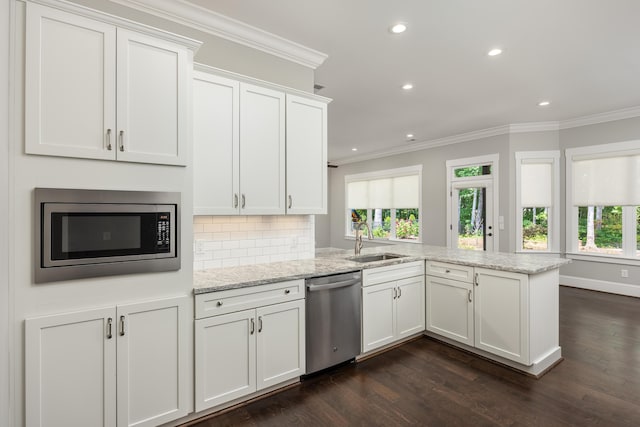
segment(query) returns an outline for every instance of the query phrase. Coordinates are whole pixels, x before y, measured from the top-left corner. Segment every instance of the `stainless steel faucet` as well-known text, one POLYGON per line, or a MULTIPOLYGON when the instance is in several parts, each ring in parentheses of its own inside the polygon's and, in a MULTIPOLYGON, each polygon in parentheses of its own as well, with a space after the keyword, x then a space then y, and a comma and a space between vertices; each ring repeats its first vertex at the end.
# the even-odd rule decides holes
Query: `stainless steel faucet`
POLYGON ((373 239, 372 231, 368 223, 364 222, 358 222, 355 226, 356 233, 355 240, 355 256, 360 255, 361 250, 363 246, 362 236, 361 232, 361 228, 365 225, 368 231, 368 238, 369 240, 373 239))

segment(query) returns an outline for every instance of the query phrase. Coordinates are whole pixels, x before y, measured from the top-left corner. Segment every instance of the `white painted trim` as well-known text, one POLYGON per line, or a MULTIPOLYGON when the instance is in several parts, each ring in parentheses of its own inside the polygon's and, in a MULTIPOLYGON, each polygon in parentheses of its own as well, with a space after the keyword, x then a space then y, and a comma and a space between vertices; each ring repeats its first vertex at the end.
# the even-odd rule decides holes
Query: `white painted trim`
POLYGON ((332 100, 332 99, 297 89, 262 80, 218 68, 199 63, 194 63, 194 70, 245 83, 252 84, 298 96, 329 104, 332 100))
POLYGON ((610 293, 640 298, 640 286, 622 283, 597 280, 573 276, 560 275, 559 280, 561 286, 569 286, 578 288, 610 293))
POLYGON ((331 163, 338 166, 400 154, 412 152, 471 141, 494 136, 532 132, 555 131, 636 117, 640 117, 640 106, 607 112, 561 121, 535 122, 504 125, 431 140, 427 140, 404 146, 381 150, 369 153, 332 160, 331 163))
POLYGON ((616 264, 632 266, 640 266, 640 258, 636 259, 627 257, 612 255, 593 253, 576 253, 566 252, 565 257, 569 259, 592 262, 596 262, 608 264, 616 264))
POLYGON ((565 120, 559 122, 559 127, 561 130, 590 125, 601 123, 614 121, 637 117, 640 116, 640 106, 635 106, 629 108, 594 114, 577 118, 565 120))
POLYGON ((28 2, 35 3, 99 21, 105 23, 111 24, 122 28, 138 32, 184 46, 195 52, 202 44, 202 42, 186 37, 139 23, 80 5, 63 0, 25 0, 28 2))
POLYGON ((327 59, 327 55, 276 35, 244 23, 200 6, 195 5, 183 0, 110 0, 113 2, 160 17, 239 44, 264 52, 313 69, 321 65, 327 59))

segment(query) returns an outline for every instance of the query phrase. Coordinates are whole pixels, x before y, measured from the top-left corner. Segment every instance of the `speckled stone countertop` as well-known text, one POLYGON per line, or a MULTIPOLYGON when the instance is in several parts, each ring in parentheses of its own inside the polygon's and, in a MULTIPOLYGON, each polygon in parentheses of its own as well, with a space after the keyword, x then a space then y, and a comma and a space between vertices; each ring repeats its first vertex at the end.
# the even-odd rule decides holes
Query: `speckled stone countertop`
POLYGON ((444 247, 413 244, 396 244, 362 249, 362 255, 389 253, 404 255, 400 258, 363 263, 352 261, 353 250, 326 248, 316 250, 316 257, 312 259, 203 270, 194 272, 194 294, 198 294, 291 280, 322 276, 420 260, 428 260, 528 274, 535 274, 554 269, 570 262, 570 260, 541 254, 531 254, 487 253, 479 251, 452 249, 444 247))

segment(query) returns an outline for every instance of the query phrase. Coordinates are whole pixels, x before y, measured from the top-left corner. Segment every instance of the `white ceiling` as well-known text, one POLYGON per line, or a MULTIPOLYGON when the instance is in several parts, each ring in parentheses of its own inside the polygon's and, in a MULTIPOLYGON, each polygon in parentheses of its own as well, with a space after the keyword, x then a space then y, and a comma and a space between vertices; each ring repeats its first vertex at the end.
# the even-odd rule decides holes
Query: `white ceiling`
POLYGON ((319 94, 334 99, 329 108, 329 161, 344 160, 372 152, 407 146, 405 134, 415 134, 415 144, 458 134, 515 123, 561 121, 640 105, 640 0, 430 0, 188 0, 194 4, 204 7, 327 54, 329 58, 315 72, 315 82, 325 87, 319 94), (401 35, 391 35, 387 28, 397 21, 408 22, 409 30, 401 35), (503 48, 503 55, 489 58, 486 53, 493 47, 503 48), (406 81, 414 84, 413 91, 405 92, 400 88, 406 81), (542 108, 536 104, 542 100, 550 100, 552 105, 542 108))

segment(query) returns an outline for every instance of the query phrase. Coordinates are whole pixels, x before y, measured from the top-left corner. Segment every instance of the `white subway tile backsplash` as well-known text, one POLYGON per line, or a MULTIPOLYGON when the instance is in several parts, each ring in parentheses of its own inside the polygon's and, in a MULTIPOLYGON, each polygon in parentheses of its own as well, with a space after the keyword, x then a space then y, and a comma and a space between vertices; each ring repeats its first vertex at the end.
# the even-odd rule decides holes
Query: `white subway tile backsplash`
POLYGON ((311 215, 303 215, 287 216, 195 216, 193 221, 194 227, 194 270, 256 264, 281 261, 313 258, 315 254, 315 217, 311 215))

